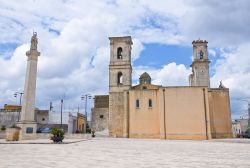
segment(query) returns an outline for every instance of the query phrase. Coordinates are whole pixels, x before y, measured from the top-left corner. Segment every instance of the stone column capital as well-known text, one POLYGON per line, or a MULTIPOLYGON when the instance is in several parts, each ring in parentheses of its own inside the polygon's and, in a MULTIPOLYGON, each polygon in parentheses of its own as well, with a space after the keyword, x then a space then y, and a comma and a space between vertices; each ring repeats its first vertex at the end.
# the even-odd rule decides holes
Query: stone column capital
POLYGON ((37 60, 38 58, 39 55, 40 57, 40 52, 39 52, 36 50, 30 50, 26 52, 26 56, 28 57, 28 60, 37 60))

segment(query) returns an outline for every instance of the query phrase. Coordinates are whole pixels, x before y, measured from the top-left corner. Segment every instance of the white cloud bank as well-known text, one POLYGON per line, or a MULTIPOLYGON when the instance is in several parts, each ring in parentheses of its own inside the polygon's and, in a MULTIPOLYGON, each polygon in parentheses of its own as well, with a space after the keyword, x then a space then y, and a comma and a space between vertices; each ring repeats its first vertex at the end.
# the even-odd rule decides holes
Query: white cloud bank
MULTIPOLYGON (((26 58, 25 53, 28 49, 30 39, 33 29, 38 32, 39 44, 39 50, 43 54, 39 57, 38 68, 37 95, 37 107, 48 108, 49 101, 56 102, 66 94, 66 108, 76 108, 81 104, 80 99, 81 94, 87 93, 96 94, 106 94, 108 90, 109 36, 132 35, 134 43, 132 53, 133 60, 138 59, 143 48, 143 43, 154 43, 184 45, 190 45, 191 41, 200 37, 209 41, 211 60, 215 63, 212 67, 213 75, 211 81, 213 86, 217 87, 219 81, 223 80, 225 85, 230 88, 232 97, 250 97, 249 88, 250 77, 249 63, 250 23, 248 16, 250 15, 250 3, 246 0, 230 1, 225 2, 213 0, 204 2, 200 0, 179 0, 173 1, 167 0, 163 1, 139 0, 99 1, 95 0, 89 1, 70 0, 70 1, 60 0, 51 2, 47 0, 41 1, 28 0, 20 2, 12 0, 8 1, 0 0, 0 21, 0 44, 19 44, 10 58, 6 57, 7 53, 0 53, 0 105, 17 102, 11 95, 16 91, 22 91, 26 64, 26 58), (225 51, 229 47, 234 49, 225 51)), ((137 79, 143 71, 148 71, 153 79, 153 83, 165 85, 188 85, 189 67, 166 62, 162 68, 148 67, 134 67, 133 78, 137 79)))

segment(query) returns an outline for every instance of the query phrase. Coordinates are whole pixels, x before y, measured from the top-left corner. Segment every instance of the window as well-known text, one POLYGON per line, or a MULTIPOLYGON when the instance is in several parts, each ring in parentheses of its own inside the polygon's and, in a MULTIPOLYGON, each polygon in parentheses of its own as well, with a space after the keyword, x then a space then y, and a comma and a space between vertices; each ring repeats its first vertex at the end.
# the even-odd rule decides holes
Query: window
POLYGON ((140 103, 138 98, 136 101, 136 108, 139 108, 140 107, 140 103))
POLYGON ((123 82, 123 74, 120 72, 119 72, 117 77, 118 79, 117 80, 118 84, 122 84, 123 82))
POLYGON ((202 50, 201 49, 199 55, 201 60, 202 59, 203 59, 204 52, 203 54, 202 50))
POLYGON ((145 86, 143 86, 143 90, 147 90, 147 87, 145 86))
POLYGON ((102 115, 100 115, 101 120, 103 118, 105 117, 102 115))
POLYGON ((45 118, 42 118, 42 121, 45 121, 45 118))
POLYGON ((151 108, 152 108, 152 100, 150 98, 148 101, 148 107, 151 108))
POLYGON ((120 46, 117 50, 117 59, 122 59, 122 48, 120 46))

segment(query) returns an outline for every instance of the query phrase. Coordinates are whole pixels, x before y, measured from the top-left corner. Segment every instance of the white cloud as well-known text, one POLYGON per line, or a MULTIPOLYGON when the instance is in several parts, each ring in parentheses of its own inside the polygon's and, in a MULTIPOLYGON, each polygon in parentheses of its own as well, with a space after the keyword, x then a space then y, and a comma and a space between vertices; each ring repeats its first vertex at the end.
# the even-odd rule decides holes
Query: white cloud
POLYGON ((212 49, 208 49, 208 52, 210 56, 215 57, 216 57, 216 51, 212 49))
MULTIPOLYGON (((57 101, 66 93, 67 101, 70 106, 75 107, 80 104, 79 95, 87 92, 95 94, 105 94, 108 90, 109 36, 132 35, 134 43, 132 53, 132 60, 138 59, 145 43, 154 43, 184 45, 190 45, 191 41, 200 37, 209 41, 209 53, 215 66, 212 68, 214 75, 211 80, 212 86, 218 86, 219 81, 223 80, 225 85, 229 87, 232 96, 250 96, 248 84, 250 68, 248 68, 249 62, 249 30, 250 20, 248 19, 250 2, 243 0, 236 1, 231 0, 226 2, 213 0, 204 2, 200 0, 153 1, 149 0, 137 1, 130 0, 110 1, 81 1, 77 0, 65 1, 40 1, 28 0, 21 2, 0 0, 1 5, 0 10, 0 44, 17 43, 17 47, 10 59, 6 55, 0 55, 0 92, 0 103, 12 103, 16 101, 12 96, 13 92, 22 90, 26 64, 26 58, 25 53, 29 47, 30 39, 33 29, 38 32, 39 43, 38 47, 41 52, 38 63, 37 106, 45 107, 51 101, 57 101)), ((178 85, 188 85, 189 68, 175 63, 163 63, 163 68, 147 67, 134 67, 133 79, 137 80, 140 74, 147 70, 155 83, 169 86, 178 85)))
POLYGON ((231 100, 233 104, 233 106, 232 110, 235 114, 239 114, 243 112, 246 107, 241 103, 237 101, 236 100, 236 99, 241 98, 248 98, 249 101, 250 99, 250 84, 249 86, 250 80, 250 56, 249 58, 250 53, 249 49, 250 47, 250 43, 246 43, 241 45, 236 49, 229 52, 222 51, 223 56, 218 60, 213 68, 216 73, 215 74, 211 79, 211 83, 213 87, 218 87, 219 83, 219 81, 223 81, 223 84, 230 89, 231 100))
POLYGON ((177 65, 175 62, 164 65, 162 68, 156 69, 156 68, 141 66, 139 67, 135 67, 133 75, 133 79, 138 85, 138 80, 140 75, 144 72, 148 72, 152 79, 152 84, 167 86, 187 86, 189 85, 188 81, 188 77, 190 73, 191 73, 189 69, 187 69, 183 64, 177 65))

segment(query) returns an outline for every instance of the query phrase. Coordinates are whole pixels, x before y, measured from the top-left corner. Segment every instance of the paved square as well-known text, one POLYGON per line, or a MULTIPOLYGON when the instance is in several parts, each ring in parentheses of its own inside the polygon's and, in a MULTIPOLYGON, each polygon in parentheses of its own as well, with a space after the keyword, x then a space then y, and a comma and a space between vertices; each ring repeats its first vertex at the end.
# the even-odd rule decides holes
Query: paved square
POLYGON ((147 168, 158 167, 188 167, 192 168, 199 167, 244 168, 250 168, 250 143, 244 143, 219 142, 213 141, 177 141, 130 139, 95 138, 97 139, 90 140, 69 144, 0 144, 0 168, 39 168, 50 167, 71 168, 94 167, 98 168, 105 167, 123 168, 134 167, 142 167, 147 168))

